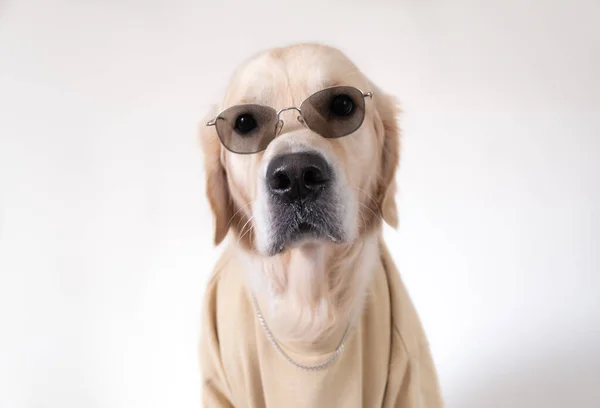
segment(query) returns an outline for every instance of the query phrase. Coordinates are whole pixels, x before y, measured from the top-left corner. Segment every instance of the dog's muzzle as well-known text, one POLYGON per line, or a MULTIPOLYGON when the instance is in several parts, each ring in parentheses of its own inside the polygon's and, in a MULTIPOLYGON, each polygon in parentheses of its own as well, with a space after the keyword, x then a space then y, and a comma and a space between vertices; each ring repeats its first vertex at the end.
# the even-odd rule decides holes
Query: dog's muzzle
POLYGON ((286 246, 307 239, 320 239, 336 242, 342 241, 344 236, 338 211, 339 206, 333 188, 335 181, 334 173, 327 162, 320 154, 312 152, 282 154, 274 157, 270 162, 266 171, 266 183, 269 196, 269 208, 272 232, 268 253, 273 255, 284 250, 286 246))

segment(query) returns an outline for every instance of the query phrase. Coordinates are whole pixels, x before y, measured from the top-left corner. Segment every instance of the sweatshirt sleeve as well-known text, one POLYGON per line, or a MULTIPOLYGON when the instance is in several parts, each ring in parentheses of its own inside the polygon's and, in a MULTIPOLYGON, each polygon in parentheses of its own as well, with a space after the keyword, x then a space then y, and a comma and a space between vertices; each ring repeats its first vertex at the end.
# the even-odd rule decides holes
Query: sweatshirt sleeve
POLYGON ((234 406, 231 400, 231 395, 223 366, 221 357, 216 312, 217 314, 216 299, 218 276, 214 276, 206 290, 201 333, 200 352, 200 362, 202 382, 202 399, 204 408, 233 408, 234 406))
POLYGON ((392 350, 386 397, 384 407, 389 408, 443 408, 444 404, 442 399, 436 370, 427 344, 423 344, 415 355, 410 355, 404 346, 399 334, 395 332, 393 336, 395 345, 392 350))

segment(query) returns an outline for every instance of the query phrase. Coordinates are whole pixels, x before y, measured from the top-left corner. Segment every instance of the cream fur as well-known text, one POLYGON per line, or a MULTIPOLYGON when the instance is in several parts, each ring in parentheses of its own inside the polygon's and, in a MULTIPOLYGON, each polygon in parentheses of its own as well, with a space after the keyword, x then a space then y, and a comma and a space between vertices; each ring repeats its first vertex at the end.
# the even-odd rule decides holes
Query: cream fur
POLYGON ((261 53, 244 64, 234 73, 219 109, 242 103, 261 103, 278 109, 298 105, 309 95, 327 86, 342 84, 354 86, 365 92, 375 91, 373 99, 367 101, 365 122, 353 135, 337 139, 326 139, 304 128, 290 115, 283 117, 285 124, 282 134, 271 143, 265 152, 252 155, 238 155, 228 152, 219 144, 214 128, 202 128, 201 138, 207 159, 207 193, 216 218, 215 242, 220 243, 228 229, 234 229, 233 237, 239 244, 238 255, 243 258, 250 286, 266 305, 266 319, 279 340, 313 343, 346 326, 362 307, 372 270, 378 257, 378 245, 382 219, 395 226, 397 222, 394 175, 398 164, 399 138, 396 122, 397 109, 394 100, 379 90, 338 49, 314 44, 303 44, 261 53), (316 150, 324 155, 338 174, 336 192, 341 198, 347 243, 307 242, 272 257, 263 256, 265 246, 269 239, 269 211, 264 194, 264 170, 270 158, 277 153, 301 150, 305 148, 316 150))

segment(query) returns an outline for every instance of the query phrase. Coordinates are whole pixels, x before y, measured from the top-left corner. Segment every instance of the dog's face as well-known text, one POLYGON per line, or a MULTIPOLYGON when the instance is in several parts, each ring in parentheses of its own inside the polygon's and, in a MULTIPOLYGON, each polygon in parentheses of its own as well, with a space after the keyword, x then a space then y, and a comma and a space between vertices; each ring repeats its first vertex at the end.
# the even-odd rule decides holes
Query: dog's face
MULTIPOLYGON (((309 128, 296 109, 281 112, 277 136, 260 152, 252 154, 233 153, 221 145, 215 127, 202 127, 201 140, 204 148, 207 177, 207 194, 216 219, 215 243, 219 243, 231 227, 239 242, 263 255, 272 256, 294 247, 321 243, 336 244, 349 243, 380 225, 382 218, 395 227, 397 220, 394 198, 394 174, 398 163, 399 145, 396 118, 396 107, 392 99, 381 92, 338 50, 320 45, 298 45, 263 53, 242 65, 234 74, 221 105, 207 116, 212 119, 218 111, 240 104, 258 104, 280 109, 300 106, 304 100, 318 91, 335 86, 349 86, 365 92, 373 92, 373 97, 364 99, 364 119, 358 128, 350 134, 337 138, 325 137, 309 128)), ((341 103, 345 105, 360 102, 355 99, 341 103)))

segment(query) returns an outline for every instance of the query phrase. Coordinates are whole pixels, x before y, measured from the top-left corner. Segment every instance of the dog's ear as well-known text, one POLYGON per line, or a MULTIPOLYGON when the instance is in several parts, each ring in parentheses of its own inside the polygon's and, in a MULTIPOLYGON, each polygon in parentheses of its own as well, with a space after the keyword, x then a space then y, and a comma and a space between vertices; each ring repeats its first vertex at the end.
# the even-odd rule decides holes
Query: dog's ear
POLYGON ((217 112, 216 106, 214 106, 199 125, 199 134, 200 142, 204 155, 204 164, 206 180, 206 193, 214 218, 214 244, 219 245, 226 236, 229 229, 229 223, 232 217, 232 203, 228 185, 226 171, 222 161, 222 147, 214 126, 207 126, 206 123, 214 118, 217 112))
POLYGON ((398 215, 395 197, 396 189, 396 171, 399 165, 400 147, 400 132, 397 121, 400 111, 397 100, 392 96, 384 93, 372 84, 374 93, 373 98, 380 121, 376 126, 379 138, 382 148, 378 185, 376 191, 376 199, 380 207, 384 221, 393 228, 397 228, 398 224, 398 215))

